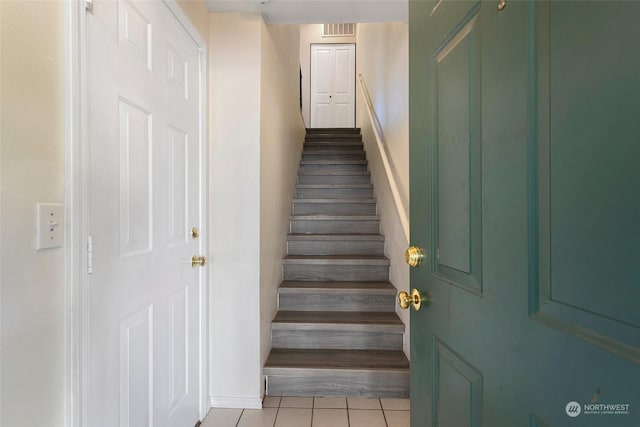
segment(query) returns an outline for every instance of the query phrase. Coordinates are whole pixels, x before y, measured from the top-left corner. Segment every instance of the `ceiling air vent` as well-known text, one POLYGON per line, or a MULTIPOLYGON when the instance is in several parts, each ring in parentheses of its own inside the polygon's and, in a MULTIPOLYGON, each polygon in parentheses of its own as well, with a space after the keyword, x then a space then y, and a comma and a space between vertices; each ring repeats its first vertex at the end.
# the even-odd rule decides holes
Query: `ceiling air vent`
POLYGON ((355 36, 355 23, 334 23, 330 24, 324 24, 323 37, 344 37, 355 36))

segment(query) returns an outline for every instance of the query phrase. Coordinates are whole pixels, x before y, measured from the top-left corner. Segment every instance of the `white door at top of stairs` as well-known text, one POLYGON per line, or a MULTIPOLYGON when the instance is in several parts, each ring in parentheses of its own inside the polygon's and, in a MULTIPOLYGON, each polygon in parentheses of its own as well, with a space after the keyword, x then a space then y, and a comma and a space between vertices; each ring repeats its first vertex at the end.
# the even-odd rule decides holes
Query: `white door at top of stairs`
POLYGON ((201 416, 201 382, 203 375, 200 356, 203 347, 201 329, 203 270, 191 266, 191 257, 207 249, 204 240, 191 233, 193 227, 202 228, 203 197, 201 175, 202 124, 200 48, 168 5, 162 1, 94 0, 92 13, 87 14, 87 225, 87 233, 92 255, 92 271, 87 271, 88 317, 87 352, 87 425, 92 427, 135 426, 194 426, 201 416))
POLYGON ((311 128, 355 128, 355 44, 312 44, 311 49, 311 128))

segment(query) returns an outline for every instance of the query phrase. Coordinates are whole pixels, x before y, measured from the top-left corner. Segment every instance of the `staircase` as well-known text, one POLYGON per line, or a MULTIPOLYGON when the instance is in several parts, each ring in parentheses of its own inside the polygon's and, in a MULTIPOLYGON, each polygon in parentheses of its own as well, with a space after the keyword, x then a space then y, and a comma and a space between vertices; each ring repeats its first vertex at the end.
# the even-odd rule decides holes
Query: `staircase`
POLYGON ((275 396, 330 396, 409 397, 409 363, 402 350, 405 327, 395 312, 396 289, 389 281, 389 261, 384 255, 384 237, 380 234, 380 222, 359 129, 308 129, 299 170, 288 239, 288 253, 283 262, 283 280, 278 290, 278 311, 272 322, 272 350, 265 364, 264 373, 267 379, 267 394, 275 396))

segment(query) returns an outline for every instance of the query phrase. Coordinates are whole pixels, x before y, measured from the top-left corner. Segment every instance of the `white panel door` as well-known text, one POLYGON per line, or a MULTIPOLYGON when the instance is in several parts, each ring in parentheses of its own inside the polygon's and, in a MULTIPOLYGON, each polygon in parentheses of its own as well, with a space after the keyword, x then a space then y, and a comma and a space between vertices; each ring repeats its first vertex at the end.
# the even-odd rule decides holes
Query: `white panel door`
POLYGON ((92 271, 88 275, 87 425, 93 427, 194 426, 199 418, 200 382, 200 294, 203 277, 202 269, 191 267, 191 257, 205 250, 203 239, 192 238, 191 227, 201 227, 201 172, 200 49, 163 1, 94 1, 94 12, 87 15, 87 117, 88 141, 87 228, 93 247, 92 271))
POLYGON ((311 127, 316 128, 351 128, 355 127, 355 44, 312 44, 311 49, 311 127))

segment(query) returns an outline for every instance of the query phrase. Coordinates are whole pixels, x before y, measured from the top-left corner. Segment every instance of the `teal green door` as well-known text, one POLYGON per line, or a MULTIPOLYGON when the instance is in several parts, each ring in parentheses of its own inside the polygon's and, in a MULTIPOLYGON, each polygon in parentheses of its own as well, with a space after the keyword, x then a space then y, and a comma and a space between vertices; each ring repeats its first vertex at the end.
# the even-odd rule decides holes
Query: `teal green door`
POLYGON ((508 0, 499 8, 499 1, 474 2, 410 0, 411 243, 427 252, 423 263, 412 270, 411 286, 432 297, 432 303, 411 314, 411 427, 640 426, 640 2, 582 1, 529 2, 508 0))

